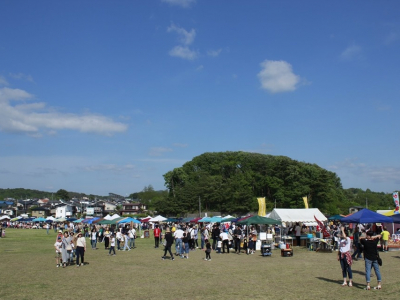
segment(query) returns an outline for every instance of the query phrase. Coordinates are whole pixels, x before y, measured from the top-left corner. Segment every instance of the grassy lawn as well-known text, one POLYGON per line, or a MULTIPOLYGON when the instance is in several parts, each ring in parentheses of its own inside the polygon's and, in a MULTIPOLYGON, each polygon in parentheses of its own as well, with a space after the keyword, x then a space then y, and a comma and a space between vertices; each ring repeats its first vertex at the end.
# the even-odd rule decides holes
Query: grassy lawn
MULTIPOLYGON (((280 257, 280 250, 273 250, 272 257, 263 257, 258 254, 250 255, 223 254, 218 255, 213 252, 211 261, 204 261, 205 253, 200 250, 192 251, 188 260, 177 258, 173 261, 160 259, 163 253, 161 249, 154 249, 154 239, 136 239, 136 248, 128 252, 117 251, 117 255, 112 257, 104 249, 104 244, 98 244, 98 250, 91 250, 88 239, 88 247, 84 260, 90 264, 80 267, 56 268, 54 245, 56 235, 53 230, 48 236, 45 230, 22 229, 6 229, 6 238, 0 239, 0 299, 190 299, 355 299, 366 297, 373 297, 377 299, 398 299, 399 286, 400 252, 382 253, 383 265, 381 271, 383 278, 383 291, 365 291, 364 261, 358 261, 353 263, 353 273, 354 287, 341 287, 342 279, 341 271, 336 253, 319 253, 308 251, 304 248, 294 248, 294 257, 280 257)), ((372 279, 372 286, 376 285, 375 275, 372 279)))

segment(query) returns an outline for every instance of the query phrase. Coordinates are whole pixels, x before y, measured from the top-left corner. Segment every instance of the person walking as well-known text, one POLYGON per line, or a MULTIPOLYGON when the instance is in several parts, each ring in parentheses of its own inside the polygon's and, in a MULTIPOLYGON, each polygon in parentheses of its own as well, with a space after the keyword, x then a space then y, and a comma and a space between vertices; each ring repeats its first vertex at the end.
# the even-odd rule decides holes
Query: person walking
POLYGON ((76 265, 77 267, 85 265, 84 264, 84 254, 86 250, 86 241, 84 236, 83 238, 82 232, 80 232, 77 234, 76 251, 76 265), (81 258, 81 263, 79 263, 79 259, 81 258))
POLYGON ((92 250, 96 250, 97 242, 97 232, 95 227, 94 226, 91 232, 91 242, 92 250))
POLYGON ((135 248, 135 244, 136 232, 135 228, 130 228, 128 232, 129 238, 130 243, 129 246, 131 249, 135 248))
POLYGON ((383 252, 388 251, 388 244, 389 236, 390 234, 388 230, 387 232, 387 227, 383 227, 383 231, 379 234, 381 234, 381 249, 383 252))
POLYGON ((109 255, 110 257, 111 253, 112 252, 113 252, 112 256, 115 256, 116 255, 115 248, 115 237, 113 233, 112 233, 110 237, 110 247, 108 256, 109 255))
POLYGON ((225 253, 225 247, 227 250, 228 255, 229 253, 229 241, 227 232, 225 232, 225 230, 220 233, 220 239, 222 243, 222 253, 225 253))
POLYGON ((351 245, 351 239, 345 235, 344 227, 341 227, 341 233, 339 242, 339 246, 338 259, 340 263, 342 269, 343 281, 342 285, 343 287, 348 285, 349 287, 353 287, 352 280, 352 272, 351 268, 352 262, 352 258, 350 253, 351 245), (347 274, 349 278, 349 282, 347 285, 347 274))
POLYGON ((377 244, 382 235, 375 235, 374 237, 372 230, 370 230, 366 233, 366 237, 360 237, 360 241, 364 248, 364 253, 366 280, 367 285, 365 289, 370 290, 371 289, 370 284, 371 271, 372 267, 374 268, 378 283, 378 285, 374 289, 380 290, 382 287, 381 281, 382 281, 378 260, 379 256, 377 248, 377 244))
POLYGON ((361 232, 360 231, 359 226, 356 226, 353 235, 353 241, 354 249, 355 249, 352 255, 352 259, 356 261, 361 258, 362 258, 362 253, 360 241, 361 232))
POLYGON ((158 225, 155 225, 155 229, 153 231, 155 243, 155 248, 159 248, 159 243, 161 232, 161 231, 158 225))
POLYGON ((123 251, 129 251, 132 249, 129 246, 129 238, 127 230, 125 229, 123 233, 124 241, 124 246, 123 251))
POLYGON ((182 242, 183 234, 184 234, 183 230, 179 228, 179 229, 176 230, 174 234, 175 242, 175 251, 176 249, 175 255, 180 255, 182 250, 182 242))
POLYGON ((234 239, 234 243, 235 253, 240 254, 241 249, 240 244, 242 235, 242 231, 239 224, 239 226, 236 226, 233 232, 234 239))
POLYGON ((171 260, 174 260, 174 257, 171 251, 171 249, 174 239, 171 232, 169 228, 166 229, 165 238, 164 236, 165 241, 164 256, 163 254, 162 259, 163 261, 166 257, 167 252, 169 252, 170 256, 171 256, 171 260))

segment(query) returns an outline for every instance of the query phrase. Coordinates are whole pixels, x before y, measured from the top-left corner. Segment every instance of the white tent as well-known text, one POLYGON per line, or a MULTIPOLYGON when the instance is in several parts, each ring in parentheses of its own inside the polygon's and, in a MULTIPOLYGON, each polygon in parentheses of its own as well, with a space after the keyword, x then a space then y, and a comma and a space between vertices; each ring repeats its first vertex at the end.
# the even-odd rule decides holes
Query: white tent
POLYGON ((53 218, 55 217, 49 216, 45 219, 48 220, 54 221, 57 219, 53 218))
POLYGON ((149 222, 161 222, 166 220, 168 219, 160 215, 159 215, 155 217, 150 219, 149 222))
POLYGON ((320 212, 318 208, 302 209, 283 209, 275 208, 269 215, 268 217, 274 219, 278 220, 282 222, 293 222, 312 223, 316 222, 314 216, 320 221, 327 221, 327 218, 320 212))
POLYGON ((113 220, 121 217, 117 214, 115 214, 111 216, 110 215, 109 220, 113 220))

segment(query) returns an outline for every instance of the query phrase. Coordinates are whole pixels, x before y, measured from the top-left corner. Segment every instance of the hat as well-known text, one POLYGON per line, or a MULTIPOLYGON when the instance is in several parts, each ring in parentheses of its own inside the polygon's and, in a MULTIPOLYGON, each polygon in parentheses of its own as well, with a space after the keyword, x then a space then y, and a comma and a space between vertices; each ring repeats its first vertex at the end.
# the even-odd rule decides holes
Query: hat
POLYGON ((62 233, 62 230, 59 230, 58 233, 62 233))

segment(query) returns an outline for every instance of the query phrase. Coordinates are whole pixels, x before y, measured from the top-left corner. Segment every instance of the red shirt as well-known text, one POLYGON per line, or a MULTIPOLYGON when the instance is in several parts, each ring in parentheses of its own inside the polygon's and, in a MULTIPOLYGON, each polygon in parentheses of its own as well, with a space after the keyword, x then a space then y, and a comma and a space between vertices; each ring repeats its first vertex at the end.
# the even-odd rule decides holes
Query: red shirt
POLYGON ((159 237, 161 232, 160 228, 155 228, 153 232, 154 233, 154 237, 159 237))

